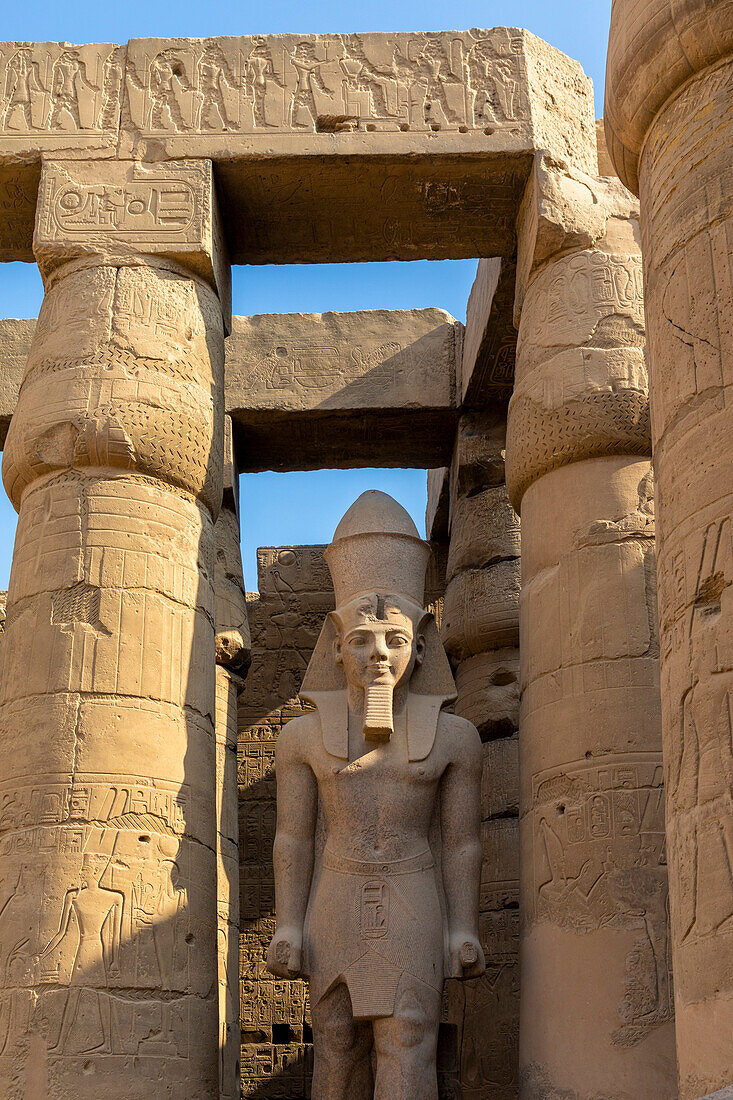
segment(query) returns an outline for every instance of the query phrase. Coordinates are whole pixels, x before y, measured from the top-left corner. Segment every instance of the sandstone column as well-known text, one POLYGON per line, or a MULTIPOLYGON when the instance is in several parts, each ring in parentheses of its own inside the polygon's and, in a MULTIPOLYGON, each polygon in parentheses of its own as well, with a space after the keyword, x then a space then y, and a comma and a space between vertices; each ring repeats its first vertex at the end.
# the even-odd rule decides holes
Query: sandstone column
POLYGON ((521 956, 520 1097, 529 1100, 564 1094, 582 1100, 670 1100, 676 1095, 667 924, 667 905, 654 570, 653 511, 640 261, 634 200, 617 180, 585 177, 539 156, 520 211, 517 297, 518 339, 515 387, 508 412, 507 485, 522 522, 520 778, 521 956))
POLYGON ((464 983, 448 983, 448 1020, 456 1026, 461 1089, 466 1100, 484 1100, 516 1096, 519 1010, 518 915, 518 821, 519 615, 520 541, 519 520, 507 497, 504 469, 506 407, 499 404, 495 410, 465 412, 459 424, 449 477, 450 525, 442 632, 443 641, 454 665, 458 695, 454 711, 477 725, 483 743, 482 818, 483 859, 479 926, 487 967, 484 976, 464 983))
POLYGON ((211 164, 192 161, 150 166, 66 160, 43 165, 34 246, 47 289, 2 462, 5 487, 20 514, 9 591, 0 716, 3 894, 0 903, 0 1093, 5 1096, 145 1099, 177 1096, 209 1100, 218 1090, 217 1029, 214 580, 214 522, 220 506, 223 435, 223 335, 221 291, 228 273, 218 236, 211 164))
POLYGON ((217 842, 217 913, 219 1012, 219 1093, 221 1100, 240 1097, 240 1068, 239 955, 239 837, 237 759, 237 701, 251 657, 251 650, 240 546, 238 474, 233 444, 231 418, 226 415, 222 506, 214 528, 215 558, 216 690, 215 732, 216 744, 217 842))
POLYGON ((729 0, 689 0, 681 5, 667 0, 614 0, 609 50, 606 121, 609 148, 622 179, 640 196, 653 417, 652 437, 659 502, 658 569, 661 636, 661 672, 677 1042, 681 1098, 691 1100, 733 1082, 733 587, 733 188, 731 87, 733 82, 733 3, 729 0))

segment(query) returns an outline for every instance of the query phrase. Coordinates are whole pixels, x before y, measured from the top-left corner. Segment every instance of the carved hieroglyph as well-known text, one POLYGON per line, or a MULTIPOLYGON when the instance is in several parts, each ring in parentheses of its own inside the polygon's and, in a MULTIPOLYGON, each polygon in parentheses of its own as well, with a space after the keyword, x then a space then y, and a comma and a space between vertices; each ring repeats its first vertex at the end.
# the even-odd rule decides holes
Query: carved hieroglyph
POLYGON ((733 312, 733 110, 733 3, 691 0, 680 7, 662 0, 616 0, 613 7, 607 88, 607 132, 617 171, 640 195, 650 359, 654 461, 660 504, 659 581, 663 707, 672 938, 681 1098, 692 1100, 733 1082, 733 858, 733 514, 732 415, 733 360, 730 319, 733 312))
MULTIPOLYGON (((169 258, 175 235, 154 234, 136 246, 148 254, 136 257, 111 229, 97 232, 98 253, 61 229, 49 235, 46 198, 61 171, 52 161, 44 168, 36 238, 47 286, 20 397, 3 454, 4 485, 20 513, 9 592, 1 694, 3 896, 0 905, 0 1093, 7 1095, 150 1098, 176 1093, 208 1100, 217 1090, 216 834, 214 718, 214 521, 221 501, 223 338, 222 307, 211 285, 169 258)), ((185 172, 197 182, 197 224, 210 225, 215 214, 210 164, 172 169, 169 186, 175 190, 185 172)), ((96 183, 115 191, 120 167, 99 165, 96 183)), ((197 250, 210 253, 211 238, 203 235, 197 250)))
POLYGON ((277 926, 268 954, 268 969, 282 977, 309 977, 315 1056, 313 1097, 408 1094, 437 1098, 436 1048, 444 977, 476 977, 484 967, 477 926, 480 858, 479 813, 480 754, 477 733, 469 723, 441 711, 453 694, 453 681, 431 616, 423 610, 425 568, 429 553, 404 509, 383 493, 366 493, 345 513, 326 555, 334 581, 336 610, 326 619, 301 691, 316 709, 284 727, 277 744, 278 818, 274 850, 277 926), (315 845, 319 806, 324 843, 315 845))
POLYGON ((639 252, 635 202, 617 180, 589 178, 539 158, 519 220, 517 311, 520 316, 515 390, 509 406, 506 482, 522 520, 521 670, 521 959, 520 1096, 529 1100, 560 1094, 581 1098, 612 1092, 620 1100, 673 1100, 676 1094, 667 903, 655 586, 654 519, 639 252))
POLYGON ((422 33, 250 36, 192 39, 136 39, 121 47, 113 44, 0 43, 0 256, 29 260, 36 190, 41 157, 120 158, 153 162, 184 158, 213 158, 228 220, 229 245, 236 262, 302 262, 512 254, 517 205, 533 153, 542 147, 588 171, 596 170, 592 87, 578 64, 522 29, 500 29, 422 33))

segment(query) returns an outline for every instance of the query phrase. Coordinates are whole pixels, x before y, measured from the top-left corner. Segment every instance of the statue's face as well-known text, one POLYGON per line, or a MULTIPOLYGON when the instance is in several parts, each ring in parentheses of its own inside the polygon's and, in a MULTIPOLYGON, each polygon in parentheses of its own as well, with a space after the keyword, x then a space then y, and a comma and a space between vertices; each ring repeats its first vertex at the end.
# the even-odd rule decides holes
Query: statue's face
POLYGON ((350 685, 367 690, 376 684, 393 690, 409 680, 424 651, 424 640, 421 635, 415 636, 412 620, 397 608, 389 606, 386 619, 376 620, 371 617, 358 621, 343 632, 336 644, 336 660, 342 664, 347 681, 350 685))

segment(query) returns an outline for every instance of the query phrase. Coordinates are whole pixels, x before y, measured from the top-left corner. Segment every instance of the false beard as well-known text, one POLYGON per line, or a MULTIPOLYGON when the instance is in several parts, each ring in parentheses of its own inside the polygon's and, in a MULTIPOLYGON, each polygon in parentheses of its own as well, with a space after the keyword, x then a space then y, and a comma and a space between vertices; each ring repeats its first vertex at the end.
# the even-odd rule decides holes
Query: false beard
POLYGON ((365 688, 365 705, 363 733, 365 741, 384 742, 388 741, 394 731, 393 716, 393 699, 394 689, 391 684, 376 682, 365 688))

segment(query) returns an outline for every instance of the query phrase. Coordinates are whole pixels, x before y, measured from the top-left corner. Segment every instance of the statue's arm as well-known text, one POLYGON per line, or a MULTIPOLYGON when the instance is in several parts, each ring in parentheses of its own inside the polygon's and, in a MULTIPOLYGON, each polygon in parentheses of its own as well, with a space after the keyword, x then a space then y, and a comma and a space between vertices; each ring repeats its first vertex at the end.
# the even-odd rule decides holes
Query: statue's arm
POLYGON ((268 952, 267 968, 280 977, 295 977, 300 973, 302 962, 303 928, 312 878, 317 810, 317 785, 315 776, 307 760, 308 730, 308 717, 288 723, 284 728, 277 743, 275 758, 277 785, 277 825, 273 853, 277 928, 268 952))
POLYGON ((446 724, 445 737, 449 747, 449 760, 441 782, 441 821, 442 869, 448 924, 448 957, 446 961, 446 977, 467 978, 478 976, 486 968, 478 934, 479 897, 482 853, 480 829, 481 745, 477 731, 471 723, 452 715, 444 715, 440 720, 446 724))

